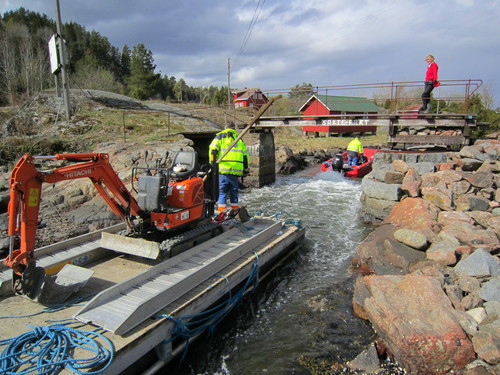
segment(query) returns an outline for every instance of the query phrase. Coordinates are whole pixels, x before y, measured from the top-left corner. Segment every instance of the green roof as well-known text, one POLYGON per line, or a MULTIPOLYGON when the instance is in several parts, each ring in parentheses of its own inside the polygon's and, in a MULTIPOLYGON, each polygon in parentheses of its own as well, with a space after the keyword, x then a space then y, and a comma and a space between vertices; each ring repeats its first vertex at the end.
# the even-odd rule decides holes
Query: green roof
MULTIPOLYGON (((315 95, 315 97, 323 103, 330 111, 353 112, 359 113, 372 112, 378 113, 382 110, 376 105, 370 101, 367 98, 359 97, 337 96, 325 95, 315 95)), ((310 98, 308 102, 311 100, 310 98)))

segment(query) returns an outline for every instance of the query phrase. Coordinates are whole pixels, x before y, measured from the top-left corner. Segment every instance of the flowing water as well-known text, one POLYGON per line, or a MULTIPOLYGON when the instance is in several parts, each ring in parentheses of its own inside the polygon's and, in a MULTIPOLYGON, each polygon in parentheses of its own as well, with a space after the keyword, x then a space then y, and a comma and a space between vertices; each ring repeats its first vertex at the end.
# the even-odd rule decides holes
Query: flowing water
POLYGON ((345 178, 333 171, 321 172, 317 167, 292 176, 280 177, 274 185, 243 193, 240 198, 250 213, 262 212, 292 219, 299 218, 306 230, 305 241, 299 250, 287 260, 228 316, 224 323, 218 326, 213 336, 203 338, 189 347, 188 354, 182 362, 176 361, 159 373, 166 374, 210 374, 229 375, 252 374, 311 374, 302 364, 307 361, 324 359, 341 363, 350 360, 366 348, 374 337, 369 324, 353 315, 351 303, 354 277, 349 269, 351 257, 356 247, 371 230, 359 218, 361 187, 360 181, 345 178))

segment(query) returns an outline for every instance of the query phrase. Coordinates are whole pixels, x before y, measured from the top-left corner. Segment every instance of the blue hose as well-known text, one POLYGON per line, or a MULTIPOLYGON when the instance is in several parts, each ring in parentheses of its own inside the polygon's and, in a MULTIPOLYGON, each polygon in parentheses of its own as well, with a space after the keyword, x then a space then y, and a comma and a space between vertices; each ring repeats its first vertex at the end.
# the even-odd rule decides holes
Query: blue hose
MULTIPOLYGON (((253 291, 257 287, 259 271, 258 254, 254 253, 256 258, 245 284, 238 292, 233 295, 229 294, 229 298, 224 302, 210 309, 194 315, 189 315, 176 318, 170 315, 164 314, 157 316, 157 318, 166 318, 170 320, 174 323, 174 328, 171 337, 162 342, 168 343, 178 339, 183 339, 187 341, 181 361, 184 359, 188 349, 189 339, 198 335, 206 330, 211 334, 215 329, 216 325, 224 319, 234 307, 241 303, 245 292, 253 282, 253 291)), ((229 281, 225 276, 220 276, 222 277, 229 281)))
POLYGON ((0 346, 7 346, 0 355, 0 369, 2 374, 26 374, 30 373, 45 374, 56 374, 65 368, 77 374, 98 374, 108 367, 114 358, 114 347, 111 341, 99 333, 77 329, 69 326, 70 323, 58 323, 47 326, 36 327, 27 325, 34 330, 13 338, 0 341, 0 346), (84 350, 94 355, 84 358, 72 358, 75 349, 84 350), (107 344, 108 348, 104 348, 96 339, 100 339, 107 344))

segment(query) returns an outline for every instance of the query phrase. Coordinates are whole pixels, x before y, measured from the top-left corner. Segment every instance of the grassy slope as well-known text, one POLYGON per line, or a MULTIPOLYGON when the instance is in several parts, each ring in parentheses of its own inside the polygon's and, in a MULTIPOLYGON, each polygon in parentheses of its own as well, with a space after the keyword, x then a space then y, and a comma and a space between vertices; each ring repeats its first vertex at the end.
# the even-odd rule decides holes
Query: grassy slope
MULTIPOLYGON (((170 142, 176 139, 175 134, 185 131, 193 131, 182 118, 170 118, 167 112, 145 110, 137 108, 118 108, 84 98, 79 98, 79 103, 75 108, 75 112, 70 122, 66 124, 63 114, 57 113, 58 107, 50 104, 50 100, 45 97, 34 105, 17 108, 8 107, 0 108, 0 119, 2 126, 15 115, 15 126, 17 134, 0 141, 2 165, 6 161, 14 161, 27 152, 34 154, 49 154, 65 152, 80 152, 97 151, 101 143, 121 141, 138 143, 152 141, 170 142)), ((275 132, 276 146, 287 145, 295 152, 314 149, 345 148, 352 137, 307 138, 303 136, 299 128, 279 130, 275 132)), ((209 119, 222 126, 226 121, 233 121, 241 126, 249 123, 255 113, 250 110, 236 110, 189 103, 174 103, 173 106, 189 112, 198 118, 209 119)), ((385 143, 385 136, 371 136, 361 138, 364 145, 376 145, 385 143)), ((145 102, 147 104, 160 102, 145 102)))

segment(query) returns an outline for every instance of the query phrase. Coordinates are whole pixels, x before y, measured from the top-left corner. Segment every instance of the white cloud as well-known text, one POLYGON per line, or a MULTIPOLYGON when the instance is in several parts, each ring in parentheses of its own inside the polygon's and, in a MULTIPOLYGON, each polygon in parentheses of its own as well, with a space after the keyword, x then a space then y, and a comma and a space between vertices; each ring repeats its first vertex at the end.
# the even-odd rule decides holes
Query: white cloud
MULTIPOLYGON (((500 1, 448 0, 310 0, 278 0, 263 2, 252 0, 239 1, 227 0, 208 1, 204 0, 175 1, 171 0, 146 0, 140 3, 134 0, 92 0, 82 1, 60 0, 63 22, 74 21, 97 31, 120 49, 126 44, 131 47, 141 41, 152 51, 158 68, 164 74, 185 79, 189 85, 210 84, 227 85, 227 58, 232 60, 232 83, 235 87, 286 88, 304 82, 320 85, 368 83, 397 81, 422 80, 425 70, 424 57, 431 52, 436 56, 442 79, 459 79, 479 78, 488 83, 490 92, 500 104, 500 82, 498 69, 500 36, 500 1), (243 49, 243 41, 259 8, 258 19, 243 49)), ((0 0, 0 13, 22 7, 54 17, 54 2, 37 0, 0 0)))

